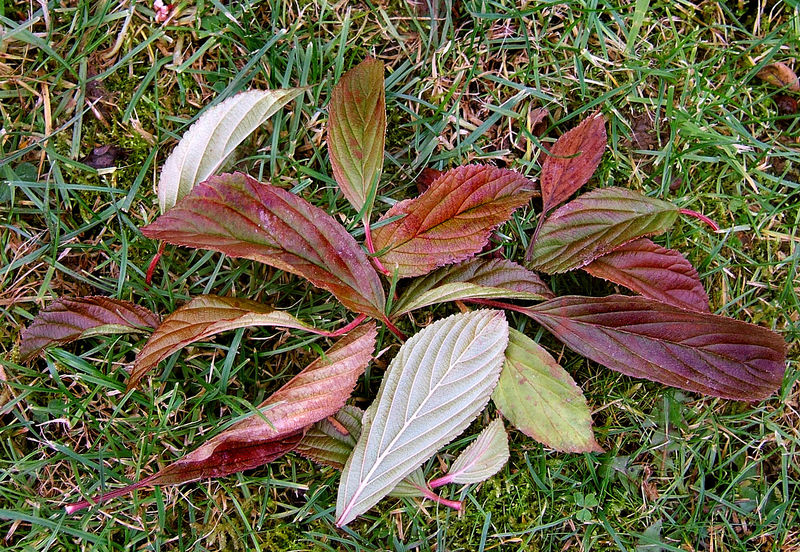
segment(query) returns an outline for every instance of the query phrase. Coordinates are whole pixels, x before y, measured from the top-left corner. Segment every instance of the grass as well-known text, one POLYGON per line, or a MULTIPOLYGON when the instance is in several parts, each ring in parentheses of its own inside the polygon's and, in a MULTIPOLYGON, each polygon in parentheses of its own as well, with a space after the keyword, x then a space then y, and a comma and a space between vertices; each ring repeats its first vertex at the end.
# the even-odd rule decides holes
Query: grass
MULTIPOLYGON (((147 2, 0 2, 3 42, 0 48, 0 149, 0 307, 5 321, 0 330, 0 537, 4 550, 680 550, 799 550, 800 441, 798 351, 800 124, 796 114, 781 112, 782 92, 755 77, 766 63, 798 59, 800 12, 794 3, 622 1, 518 2, 465 0, 436 20, 417 15, 406 3, 242 2, 180 2, 178 15, 162 27, 154 23, 147 2), (450 491, 467 505, 461 516, 428 503, 388 500, 345 530, 332 526, 338 475, 294 456, 237 476, 145 492, 78 515, 65 515, 62 504, 148 475, 263 399, 322 349, 322 340, 266 329, 235 332, 171 358, 139 393, 124 394, 125 368, 143 343, 136 335, 99 338, 52 350, 32 365, 18 364, 15 348, 20 330, 53 297, 103 294, 130 300, 164 314, 201 293, 234 294, 272 303, 320 326, 337 327, 349 314, 301 281, 265 266, 170 246, 148 288, 143 273, 157 247, 137 230, 158 215, 153 183, 170 148, 201 110, 245 88, 310 85, 306 95, 262 127, 242 149, 235 167, 285 186, 329 211, 354 218, 333 183, 324 144, 325 106, 332 85, 344 71, 370 53, 387 63, 387 167, 376 210, 414 193, 413 178, 425 167, 444 168, 479 159, 537 176, 543 150, 555 137, 598 108, 608 116, 609 148, 591 186, 621 184, 713 217, 723 229, 716 233, 686 217, 658 242, 682 250, 702 274, 714 312, 774 328, 792 344, 786 380, 775 397, 757 405, 713 400, 624 377, 577 357, 513 314, 509 321, 550 348, 586 391, 604 455, 555 454, 516 432, 512 437, 512 459, 502 472, 482 485, 450 491), (80 160, 103 144, 126 149, 113 171, 92 169, 80 160), (540 105, 551 110, 544 139, 532 133, 529 116, 540 105)), ((532 211, 523 211, 501 229, 508 255, 520 259, 536 221, 532 211)), ((555 293, 607 294, 610 287, 577 273, 551 279, 555 293)), ((384 332, 378 350, 390 347, 373 365, 355 393, 366 404, 397 344, 384 332)), ((415 318, 422 326, 453 308, 441 307, 415 318)), ((439 467, 436 458, 425 466, 430 475, 439 467)))

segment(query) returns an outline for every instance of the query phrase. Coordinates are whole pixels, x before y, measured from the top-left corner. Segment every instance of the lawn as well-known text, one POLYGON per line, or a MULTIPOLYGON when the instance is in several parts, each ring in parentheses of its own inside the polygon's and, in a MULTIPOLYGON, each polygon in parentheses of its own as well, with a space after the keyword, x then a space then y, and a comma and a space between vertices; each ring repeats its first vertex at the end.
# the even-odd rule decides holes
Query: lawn
MULTIPOLYGON (((800 223, 800 95, 757 76, 765 66, 780 61, 800 72, 800 7, 794 2, 602 0, 521 2, 478 0, 446 1, 432 13, 409 2, 181 1, 161 24, 149 2, 94 0, 21 2, 0 0, 0 310, 0 547, 4 550, 214 550, 481 551, 485 550, 800 551, 800 386, 798 379, 800 223), (790 344, 784 384, 769 400, 751 403, 715 399, 620 375, 571 352, 525 316, 508 312, 508 323, 544 345, 585 391, 603 453, 561 454, 512 429, 510 462, 484 484, 445 487, 445 497, 465 502, 460 513, 428 501, 388 498, 342 530, 334 525, 339 474, 292 453, 266 466, 218 479, 145 491, 69 515, 62 506, 150 475, 253 408, 328 347, 330 340, 295 331, 260 328, 234 330, 169 357, 134 392, 125 392, 127 369, 146 340, 141 334, 101 336, 50 349, 34 362, 19 362, 19 335, 39 311, 57 297, 104 295, 134 302, 164 316, 200 294, 236 295, 274 305, 321 328, 336 329, 353 316, 330 295, 283 271, 209 251, 167 246, 148 286, 145 272, 159 245, 138 230, 160 215, 155 188, 163 161, 202 111, 245 89, 308 88, 245 141, 227 167, 283 187, 331 213, 360 240, 363 230, 335 183, 324 138, 331 89, 345 72, 370 55, 386 64, 387 150, 375 212, 418 193, 415 180, 426 167, 445 170, 471 161, 512 168, 536 180, 549 145, 596 110, 605 114, 609 145, 587 189, 619 185, 703 214, 718 223, 719 231, 686 216, 655 241, 681 251, 696 268, 708 293, 712 312, 773 329, 790 344), (537 126, 535 115, 543 106, 550 114, 537 126)), ((496 233, 496 248, 520 261, 537 222, 533 206, 518 210, 496 233)), ((381 328, 376 357, 356 389, 352 403, 367 407, 400 342, 381 328)), ((555 294, 609 295, 620 288, 576 271, 547 278, 555 294)), ((431 478, 492 418, 483 413, 465 434, 423 466, 431 478)), ((444 303, 402 320, 408 335, 459 309, 444 303)))

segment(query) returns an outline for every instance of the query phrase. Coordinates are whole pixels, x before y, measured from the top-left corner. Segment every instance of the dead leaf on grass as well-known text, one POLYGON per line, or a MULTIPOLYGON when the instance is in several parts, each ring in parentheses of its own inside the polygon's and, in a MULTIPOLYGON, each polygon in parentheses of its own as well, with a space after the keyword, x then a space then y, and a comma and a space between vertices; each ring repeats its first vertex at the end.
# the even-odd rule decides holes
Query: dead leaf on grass
POLYGON ((761 69, 757 74, 758 77, 772 85, 782 88, 786 87, 790 90, 795 91, 800 91, 800 83, 796 74, 789 66, 781 62, 777 62, 768 65, 761 69))

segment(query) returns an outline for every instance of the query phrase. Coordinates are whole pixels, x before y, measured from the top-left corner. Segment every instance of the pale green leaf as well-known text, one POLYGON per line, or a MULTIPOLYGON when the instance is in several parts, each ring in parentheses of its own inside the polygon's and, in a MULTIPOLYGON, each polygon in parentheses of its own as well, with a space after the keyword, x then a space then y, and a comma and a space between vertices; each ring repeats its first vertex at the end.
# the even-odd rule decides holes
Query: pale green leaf
POLYGON ((446 475, 432 482, 431 487, 437 487, 449 483, 468 484, 481 482, 489 478, 499 471, 509 459, 508 437, 501 418, 497 418, 491 422, 465 450, 454 461, 446 475))
POLYGON ((196 185, 215 173, 241 142, 282 107, 302 93, 304 88, 271 90, 252 90, 240 93, 205 111, 183 136, 163 166, 158 185, 159 204, 162 214, 173 206, 196 185))
POLYGON ((571 377, 546 350, 522 333, 512 329, 509 335, 509 344, 505 354, 505 361, 499 382, 492 396, 492 400, 501 412, 517 429, 549 447, 566 452, 598 452, 603 450, 595 440, 592 430, 591 414, 582 392, 571 377))
POLYGON ((365 414, 362 433, 343 471, 337 502, 337 526, 345 525, 369 509, 440 448, 462 432, 485 406, 498 378, 503 362, 503 354, 508 342, 508 325, 502 312, 482 310, 452 316, 432 324, 415 335, 402 346, 387 370, 375 401, 365 414))

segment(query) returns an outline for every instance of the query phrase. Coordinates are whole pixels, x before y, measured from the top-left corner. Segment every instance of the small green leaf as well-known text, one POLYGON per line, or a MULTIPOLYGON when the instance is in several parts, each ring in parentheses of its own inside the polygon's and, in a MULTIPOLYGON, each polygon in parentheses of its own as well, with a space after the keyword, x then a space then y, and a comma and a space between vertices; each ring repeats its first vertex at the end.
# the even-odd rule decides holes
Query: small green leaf
POLYGON ((582 392, 572 378, 545 349, 520 332, 511 329, 509 335, 509 345, 505 353, 505 361, 498 384, 492 396, 492 400, 503 415, 519 430, 547 446, 563 452, 603 452, 593 436, 591 414, 582 392))
POLYGON ((501 418, 497 418, 490 423, 478 436, 456 459, 445 476, 431 482, 431 487, 434 488, 449 483, 467 484, 478 483, 490 478, 502 468, 508 460, 509 454, 508 437, 501 418))

